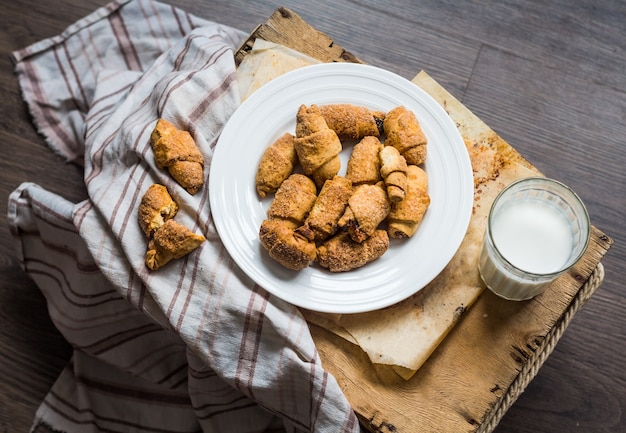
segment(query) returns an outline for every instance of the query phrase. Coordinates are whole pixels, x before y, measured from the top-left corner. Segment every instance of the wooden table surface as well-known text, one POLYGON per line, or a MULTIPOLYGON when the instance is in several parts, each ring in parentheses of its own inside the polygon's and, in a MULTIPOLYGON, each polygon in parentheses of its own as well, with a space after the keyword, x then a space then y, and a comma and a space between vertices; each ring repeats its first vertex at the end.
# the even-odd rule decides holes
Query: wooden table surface
MULTIPOLYGON (((623 310, 626 305, 626 192, 625 157, 626 131, 626 5, 622 0, 590 1, 457 1, 443 2, 391 1, 317 1, 314 8, 306 1, 210 1, 176 0, 169 2, 199 16, 250 31, 281 6, 286 6, 364 61, 388 69, 410 79, 422 68, 512 145, 539 170, 570 185, 586 202, 593 224, 616 241, 603 261, 606 273, 603 285, 575 318, 533 382, 506 415, 495 432, 626 432, 626 320, 623 310)), ((72 352, 48 319, 45 301, 37 288, 19 268, 6 222, 6 198, 21 182, 32 181, 75 202, 86 198, 80 168, 66 163, 48 149, 32 125, 20 95, 9 54, 14 50, 63 31, 69 24, 108 2, 104 0, 50 0, 45 2, 0 0, 2 15, 0 23, 0 84, 2 91, 0 126, 0 179, 0 432, 28 431, 35 410, 72 352)))

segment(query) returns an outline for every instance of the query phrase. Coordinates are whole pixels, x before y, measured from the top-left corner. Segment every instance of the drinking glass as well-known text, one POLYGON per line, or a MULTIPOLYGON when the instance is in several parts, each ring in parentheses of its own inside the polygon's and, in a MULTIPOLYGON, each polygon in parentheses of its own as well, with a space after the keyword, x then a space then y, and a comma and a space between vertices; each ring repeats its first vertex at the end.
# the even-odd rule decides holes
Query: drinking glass
POLYGON ((589 243, 590 227, 588 212, 579 196, 563 183, 545 177, 529 177, 514 182, 502 190, 494 201, 489 214, 479 261, 479 271, 482 279, 488 288, 498 296, 511 300, 527 300, 543 292, 548 285, 574 265, 583 255, 589 243))

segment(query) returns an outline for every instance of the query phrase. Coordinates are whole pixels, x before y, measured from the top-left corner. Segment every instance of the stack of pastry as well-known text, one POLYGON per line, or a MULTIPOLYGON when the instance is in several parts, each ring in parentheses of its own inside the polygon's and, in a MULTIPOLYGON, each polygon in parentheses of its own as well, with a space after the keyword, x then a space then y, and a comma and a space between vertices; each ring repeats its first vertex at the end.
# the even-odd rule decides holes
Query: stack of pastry
POLYGON ((276 193, 259 231, 261 243, 273 259, 289 269, 300 270, 316 263, 332 272, 344 272, 360 267, 382 256, 389 249, 389 238, 409 238, 415 233, 430 203, 427 188, 427 175, 420 166, 425 162, 427 141, 414 114, 404 107, 397 107, 387 113, 349 104, 319 105, 301 105, 296 115, 295 136, 287 132, 269 146, 262 155, 256 175, 256 188, 259 196, 276 193), (356 141, 349 158, 345 176, 338 175, 341 168, 340 153, 347 138, 356 141), (303 173, 294 173, 299 163, 303 173))

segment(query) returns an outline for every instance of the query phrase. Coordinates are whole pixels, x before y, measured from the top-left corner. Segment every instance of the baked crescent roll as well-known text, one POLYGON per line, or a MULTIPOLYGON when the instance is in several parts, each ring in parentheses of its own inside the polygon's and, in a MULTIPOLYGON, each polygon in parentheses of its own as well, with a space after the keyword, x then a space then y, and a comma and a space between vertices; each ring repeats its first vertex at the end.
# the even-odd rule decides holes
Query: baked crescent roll
POLYGON ((352 182, 346 178, 341 176, 336 176, 332 179, 326 181, 319 194, 310 212, 305 221, 303 226, 299 227, 296 231, 311 241, 321 241, 336 233, 338 227, 338 221, 345 211, 348 201, 352 194, 352 182))
POLYGON ((361 243, 353 241, 347 232, 342 232, 329 239, 317 248, 317 260, 318 264, 332 272, 343 272, 358 268, 382 256, 387 250, 389 246, 389 238, 386 231, 379 229, 361 243))
POLYGON ((422 220, 426 211, 430 204, 430 198, 428 192, 428 180, 426 172, 422 169, 414 165, 409 165, 407 174, 408 182, 408 188, 405 200, 392 204, 391 210, 387 218, 388 225, 387 230, 390 237, 395 238, 408 238, 413 236, 422 220))
POLYGON ((390 210, 390 204, 382 181, 375 185, 361 185, 355 188, 353 193, 348 201, 348 205, 344 214, 340 219, 338 225, 346 228, 352 239, 356 242, 362 242, 374 233, 380 224, 387 216, 390 210))
POLYGON ((299 161, 305 174, 311 176, 318 188, 321 188, 326 180, 331 179, 339 172, 341 165, 339 154, 342 149, 341 141, 335 132, 329 128, 321 114, 318 106, 314 105, 307 107, 301 104, 296 117, 296 134, 294 145, 299 161))
POLYGON ((256 189, 258 194, 264 198, 268 194, 274 193, 286 178, 292 174, 294 167, 298 161, 294 146, 294 136, 287 132, 280 137, 265 150, 261 158, 256 175, 256 189))
POLYGON ((407 164, 405 159, 395 147, 391 146, 384 146, 380 153, 381 168, 380 171, 381 175, 384 180, 390 202, 395 203, 401 201, 405 198, 407 187, 407 164))
POLYGON ((319 106, 320 110, 329 128, 335 131, 340 139, 360 139, 367 136, 380 136, 383 130, 383 123, 385 116, 384 112, 371 110, 365 107, 348 104, 328 104, 319 106))
POLYGON ((203 156, 189 132, 177 129, 173 124, 164 119, 159 119, 154 130, 151 132, 151 142, 157 166, 162 169, 166 167, 172 177, 191 194, 195 194, 201 187, 204 181, 204 160, 203 156))
POLYGON ((427 151, 427 140, 414 113, 402 106, 398 106, 388 112, 386 116, 383 124, 386 137, 385 145, 393 145, 404 157, 408 165, 419 165, 425 162, 427 151))
POLYGON ((296 225, 291 221, 276 219, 269 219, 262 222, 259 232, 259 237, 262 245, 268 252, 270 257, 285 267, 292 270, 300 270, 309 266, 316 259, 316 245, 295 231, 296 225))
POLYGON ((285 180, 278 189, 268 209, 267 214, 268 219, 279 219, 291 221, 298 226, 302 224, 309 213, 317 197, 317 190, 315 185, 311 179, 299 173, 294 173, 285 180))
POLYGON ((305 220, 314 204, 317 197, 317 190, 313 181, 305 175, 294 173, 285 180, 279 187, 267 212, 267 219, 262 222, 259 231, 259 237, 262 245, 273 259, 288 269, 297 270, 303 269, 315 260, 316 248, 314 243, 295 231, 305 220))
POLYGON ((138 218, 140 226, 146 236, 151 237, 157 229, 161 227, 166 221, 174 217, 178 210, 178 205, 172 198, 165 186, 158 184, 152 184, 146 191, 143 196, 138 208, 138 218))
POLYGON ((147 267, 152 270, 156 270, 162 267, 172 260, 180 258, 192 252, 205 241, 205 237, 194 233, 171 218, 155 231, 153 237, 149 242, 145 260, 147 267))
POLYGON ((381 165, 379 154, 384 147, 378 138, 374 136, 366 136, 354 146, 347 164, 346 173, 346 178, 352 181, 353 185, 356 186, 363 184, 375 184, 382 180, 380 171, 381 165))

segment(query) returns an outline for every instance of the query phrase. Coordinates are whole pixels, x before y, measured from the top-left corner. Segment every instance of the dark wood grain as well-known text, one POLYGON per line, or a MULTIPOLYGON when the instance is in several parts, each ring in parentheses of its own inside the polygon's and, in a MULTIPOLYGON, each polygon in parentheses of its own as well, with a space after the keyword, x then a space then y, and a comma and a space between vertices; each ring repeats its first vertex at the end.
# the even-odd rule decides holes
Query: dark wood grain
MULTIPOLYGON (((626 431, 626 345, 625 292, 626 270, 626 158, 624 150, 626 135, 626 5, 622 0, 486 1, 482 0, 422 2, 398 0, 388 1, 256 1, 211 1, 176 0, 171 3, 200 16, 249 31, 268 18, 281 5, 296 11, 302 18, 367 63, 384 67, 410 79, 422 68, 459 99, 541 171, 572 186, 586 202, 594 225, 614 239, 614 244, 603 262, 606 272, 604 284, 576 317, 533 382, 503 419, 496 432, 560 432, 567 431, 608 432, 626 431)), ((0 144, 3 156, 0 167, 0 432, 27 432, 36 408, 71 354, 70 348, 50 323, 43 295, 16 264, 13 242, 6 226, 7 197, 23 181, 33 181, 76 202, 86 197, 80 169, 51 152, 33 126, 20 96, 9 53, 60 31, 107 0, 52 0, 45 2, 0 0, 2 13, 0 24, 0 144)))

